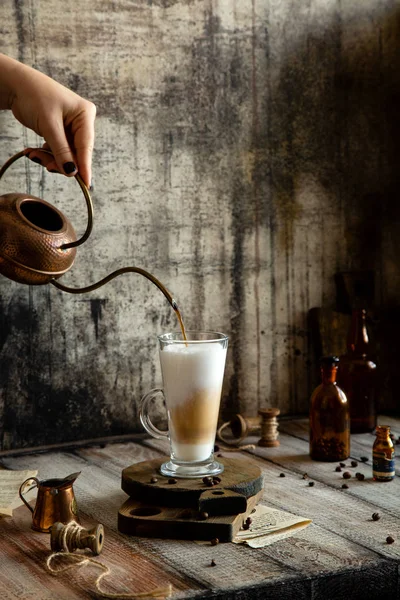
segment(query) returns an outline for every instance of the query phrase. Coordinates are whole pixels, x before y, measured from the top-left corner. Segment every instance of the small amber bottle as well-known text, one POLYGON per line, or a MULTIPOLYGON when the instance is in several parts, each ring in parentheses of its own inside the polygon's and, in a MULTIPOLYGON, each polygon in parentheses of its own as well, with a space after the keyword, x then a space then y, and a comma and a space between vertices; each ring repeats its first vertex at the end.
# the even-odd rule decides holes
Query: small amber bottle
POLYGON ((310 455, 312 459, 322 461, 335 461, 348 459, 350 452, 350 423, 348 402, 345 393, 336 385, 336 376, 339 360, 336 356, 329 356, 321 359, 321 370, 322 382, 313 392, 310 405, 310 455))
POLYGON ((395 475, 395 451, 393 443, 390 436, 390 426, 377 426, 376 431, 376 439, 373 445, 373 479, 381 482, 394 480, 395 475))
POLYGON ((344 391, 348 399, 350 411, 350 428, 352 433, 372 432, 375 428, 377 415, 376 406, 376 365, 370 358, 370 348, 366 322, 366 309, 353 309, 352 319, 347 341, 347 352, 340 359, 337 377, 338 384, 344 391))

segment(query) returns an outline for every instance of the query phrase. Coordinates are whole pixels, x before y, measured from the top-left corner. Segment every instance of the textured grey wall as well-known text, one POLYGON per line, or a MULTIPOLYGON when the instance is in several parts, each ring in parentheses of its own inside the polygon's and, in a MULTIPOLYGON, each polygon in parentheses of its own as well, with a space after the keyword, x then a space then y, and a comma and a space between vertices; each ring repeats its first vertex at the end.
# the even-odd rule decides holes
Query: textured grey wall
MULTIPOLYGON (((132 264, 151 270, 172 291, 182 306, 187 327, 220 329, 231 336, 224 395, 224 414, 241 411, 253 415, 258 406, 278 405, 284 413, 307 412, 311 377, 307 331, 308 308, 334 305, 334 273, 339 270, 368 268, 376 271, 380 305, 394 303, 400 288, 397 191, 399 154, 400 2, 389 0, 237 0, 59 1, 1 0, 0 13, 2 51, 40 69, 96 103, 98 111, 94 174, 95 227, 91 238, 78 252, 76 263, 62 282, 79 287, 94 282, 115 268, 132 264)), ((175 317, 160 293, 141 277, 128 274, 89 296, 69 296, 49 287, 28 288, 0 278, 1 354, 0 432, 4 448, 123 433, 139 429, 137 407, 141 394, 160 383, 155 334, 177 327, 175 317)), ((82 233, 85 226, 85 205, 76 182, 46 173, 33 163, 18 161, 1 183, 2 192, 27 190, 58 205, 82 233)), ((1 162, 25 146, 41 143, 5 112, 0 114, 1 162)))

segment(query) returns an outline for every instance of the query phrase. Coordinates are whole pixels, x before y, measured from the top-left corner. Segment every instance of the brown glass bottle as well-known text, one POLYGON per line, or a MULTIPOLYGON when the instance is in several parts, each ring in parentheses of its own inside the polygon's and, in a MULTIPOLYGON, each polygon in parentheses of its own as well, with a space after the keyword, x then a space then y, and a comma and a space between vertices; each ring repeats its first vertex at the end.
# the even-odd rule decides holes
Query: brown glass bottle
POLYGON ((330 356, 321 359, 321 372, 322 382, 314 391, 311 397, 310 408, 310 455, 312 459, 323 461, 335 461, 348 459, 350 452, 350 426, 348 402, 345 394, 336 383, 336 374, 339 361, 338 357, 330 356))
POLYGON ((338 385, 342 388, 348 399, 350 411, 350 428, 352 433, 360 433, 373 431, 376 426, 377 415, 376 406, 376 365, 368 356, 370 350, 366 322, 366 309, 354 309, 352 315, 352 319, 347 342, 347 353, 340 357, 340 363, 337 376, 338 385))
POLYGON ((390 436, 390 426, 377 426, 376 431, 376 439, 373 445, 373 479, 377 481, 390 481, 394 479, 395 475, 395 452, 393 443, 390 436))

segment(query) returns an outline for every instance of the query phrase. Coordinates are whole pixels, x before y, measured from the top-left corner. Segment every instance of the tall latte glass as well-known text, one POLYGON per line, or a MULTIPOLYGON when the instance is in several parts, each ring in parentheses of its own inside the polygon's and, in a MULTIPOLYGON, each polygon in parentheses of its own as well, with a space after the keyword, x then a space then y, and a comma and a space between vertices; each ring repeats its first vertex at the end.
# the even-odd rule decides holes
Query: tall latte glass
POLYGON ((140 413, 141 422, 149 434, 157 438, 168 437, 170 442, 170 460, 161 465, 160 471, 163 475, 183 478, 200 477, 217 474, 223 471, 223 465, 214 460, 213 452, 218 418, 228 342, 228 337, 222 333, 212 332, 187 331, 185 341, 181 333, 169 333, 158 336, 159 352, 163 383, 163 389, 154 389, 144 396, 141 402, 140 413), (157 395, 162 395, 165 399, 168 417, 168 431, 164 432, 155 427, 149 417, 148 410, 150 404, 157 395))

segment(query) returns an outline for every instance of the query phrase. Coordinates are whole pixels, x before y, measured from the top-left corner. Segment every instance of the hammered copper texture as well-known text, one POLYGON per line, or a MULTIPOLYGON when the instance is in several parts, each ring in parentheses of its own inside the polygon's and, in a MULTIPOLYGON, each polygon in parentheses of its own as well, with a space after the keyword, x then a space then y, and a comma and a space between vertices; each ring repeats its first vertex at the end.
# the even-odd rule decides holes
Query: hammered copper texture
POLYGON ((61 245, 76 240, 75 232, 71 224, 62 213, 40 198, 17 193, 9 193, 0 197, 0 273, 20 283, 33 284, 46 283, 52 278, 57 278, 67 271, 73 264, 76 253, 76 248, 62 250, 61 245), (55 211, 60 219, 61 227, 58 231, 46 231, 34 225, 24 216, 19 208, 25 200, 33 200, 55 211), (34 271, 43 271, 46 273, 38 273, 34 271))

